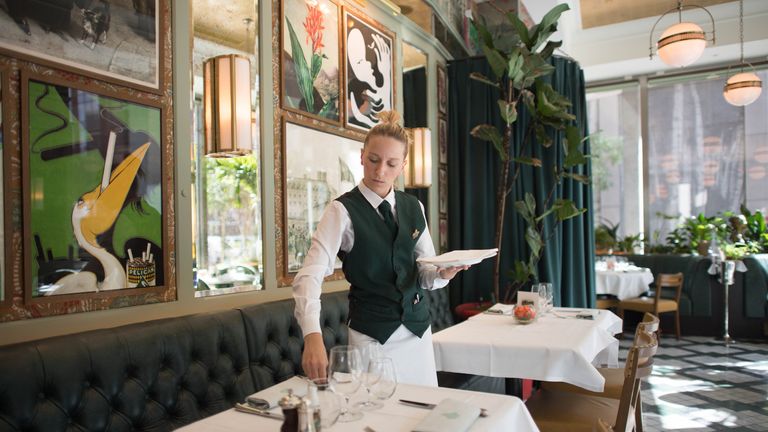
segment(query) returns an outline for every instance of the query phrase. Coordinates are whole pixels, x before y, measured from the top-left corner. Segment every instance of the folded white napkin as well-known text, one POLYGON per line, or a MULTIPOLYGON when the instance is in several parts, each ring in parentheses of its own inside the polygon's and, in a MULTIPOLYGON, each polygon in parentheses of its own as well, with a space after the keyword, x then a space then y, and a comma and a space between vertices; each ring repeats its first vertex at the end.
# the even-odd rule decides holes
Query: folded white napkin
POLYGON ((497 303, 483 313, 491 314, 504 315, 512 315, 514 310, 515 304, 507 304, 497 303))
POLYGON ((272 409, 278 406, 278 403, 281 398, 288 394, 288 389, 291 389, 293 394, 300 397, 304 397, 306 395, 307 387, 307 381, 299 376, 295 376, 276 385, 249 396, 248 398, 261 399, 269 404, 269 408, 265 409, 272 409))
POLYGON ((443 399, 438 405, 434 407, 427 417, 422 420, 413 430, 413 432, 462 432, 468 430, 480 414, 480 408, 471 405, 454 399, 443 399))

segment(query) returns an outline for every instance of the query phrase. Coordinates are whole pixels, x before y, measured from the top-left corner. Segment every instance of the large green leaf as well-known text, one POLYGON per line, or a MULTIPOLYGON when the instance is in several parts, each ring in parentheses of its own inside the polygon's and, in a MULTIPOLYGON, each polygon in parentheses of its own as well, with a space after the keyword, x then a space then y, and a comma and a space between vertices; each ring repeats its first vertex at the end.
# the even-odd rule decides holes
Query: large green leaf
POLYGON ((562 13, 570 9, 567 4, 559 4, 552 9, 543 17, 541 22, 536 26, 535 31, 532 27, 530 36, 531 42, 529 47, 532 51, 536 51, 540 45, 547 41, 557 29, 557 23, 562 13))
POLYGON ((522 43, 527 46, 530 44, 531 40, 527 26, 519 18, 516 13, 511 12, 506 14, 508 20, 512 25, 520 39, 522 43))
POLYGON ((530 249, 532 255, 538 257, 540 256, 540 252, 543 246, 543 242, 541 236, 537 230, 533 226, 529 226, 526 230, 525 236, 526 242, 530 249))
POLYGON ((573 201, 565 199, 557 199, 552 207, 556 209, 555 214, 558 221, 563 221, 582 214, 587 210, 584 208, 577 208, 573 202, 573 201))
POLYGON ((525 157, 514 157, 513 161, 526 165, 537 167, 541 167, 542 166, 542 162, 541 160, 537 158, 525 157))
POLYGON ((496 88, 500 88, 500 85, 484 75, 477 72, 474 72, 470 73, 470 78, 477 81, 487 84, 496 88))
POLYGON ((566 172, 564 172, 562 176, 567 177, 586 185, 590 183, 589 177, 585 175, 581 174, 566 172))
POLYGON ((289 32, 291 43, 291 54, 293 61, 300 93, 305 102, 306 107, 309 112, 313 112, 314 106, 314 93, 313 81, 310 75, 310 71, 308 66, 299 40, 289 20, 286 17, 286 21, 289 32))
POLYGON ((543 50, 538 54, 545 60, 552 56, 553 53, 555 49, 559 48, 564 43, 561 41, 548 41, 543 50))
POLYGON ((506 155, 503 147, 502 138, 498 129, 490 125, 484 124, 473 127, 471 131, 471 135, 482 140, 491 142, 494 146, 499 154, 502 161, 506 161, 508 159, 508 155, 506 155))
POLYGON ((484 24, 479 22, 475 19, 470 19, 470 26, 474 27, 481 40, 474 41, 480 46, 485 45, 494 48, 494 45, 492 36, 484 24))
POLYGON ((565 148, 565 156, 563 166, 568 169, 576 165, 580 165, 587 162, 587 157, 580 149, 582 141, 580 130, 576 126, 570 125, 566 127, 566 140, 564 144, 565 148))
POLYGON ((497 100, 499 106, 502 119, 506 122, 507 125, 510 125, 516 121, 518 115, 516 105, 515 103, 509 103, 502 99, 497 100))
POLYGON ((497 50, 493 48, 486 45, 484 45, 481 47, 491 68, 493 73, 498 81, 503 78, 507 67, 507 61, 501 53, 497 50))
POLYGON ((522 284, 528 281, 530 276, 530 272, 527 264, 521 261, 514 261, 514 269, 510 275, 512 279, 522 284))

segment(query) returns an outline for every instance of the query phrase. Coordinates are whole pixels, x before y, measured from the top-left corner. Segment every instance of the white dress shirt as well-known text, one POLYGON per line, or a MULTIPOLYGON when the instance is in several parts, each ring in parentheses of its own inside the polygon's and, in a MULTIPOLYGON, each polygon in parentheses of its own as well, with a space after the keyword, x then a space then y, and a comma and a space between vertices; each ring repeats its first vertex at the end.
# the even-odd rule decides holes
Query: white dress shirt
MULTIPOLYGON (((294 313, 304 335, 321 332, 320 321, 320 303, 321 285, 324 278, 333 273, 335 261, 338 251, 350 252, 354 243, 354 234, 353 225, 347 210, 338 200, 333 200, 326 208, 320 220, 312 239, 311 245, 300 270, 293 280, 293 294, 296 304, 294 313)), ((434 265, 418 264, 420 286, 425 289, 436 289, 445 287, 449 281, 438 276, 437 269, 434 265)), ((395 221, 397 221, 397 214, 394 189, 383 199, 361 182, 358 187, 362 194, 375 210, 383 200, 387 200, 390 204, 395 221)), ((426 226, 415 246, 416 258, 436 256, 429 230, 426 226)), ((424 210, 420 203, 423 216, 424 210)))

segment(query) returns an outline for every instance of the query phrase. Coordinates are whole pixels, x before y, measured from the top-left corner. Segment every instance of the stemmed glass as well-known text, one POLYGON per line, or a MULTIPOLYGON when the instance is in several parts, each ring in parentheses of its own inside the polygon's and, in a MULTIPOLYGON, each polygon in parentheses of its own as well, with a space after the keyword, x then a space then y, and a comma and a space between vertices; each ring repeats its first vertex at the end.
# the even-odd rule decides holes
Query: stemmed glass
POLYGON ((538 283, 537 290, 539 298, 540 310, 543 315, 552 308, 553 304, 553 287, 552 283, 548 283, 538 283))
POLYGON ((367 396, 366 400, 355 404, 359 409, 368 411, 380 408, 383 405, 371 400, 371 386, 377 383, 381 376, 380 369, 375 361, 382 356, 381 345, 376 341, 368 341, 357 347, 361 350, 362 366, 363 373, 361 383, 366 392, 367 396))
POLYGON ((370 361, 369 369, 372 367, 377 370, 380 377, 376 383, 370 388, 370 391, 375 398, 379 400, 385 400, 390 398, 394 393, 397 386, 396 372, 392 359, 387 357, 381 357, 370 361))
POLYGON ((362 413, 358 412, 353 412, 349 410, 349 399, 359 388, 361 384, 362 363, 361 358, 360 351, 356 348, 350 345, 341 345, 331 348, 329 360, 329 380, 332 390, 344 397, 344 403, 338 421, 343 422, 348 422, 358 420, 362 418, 362 413))

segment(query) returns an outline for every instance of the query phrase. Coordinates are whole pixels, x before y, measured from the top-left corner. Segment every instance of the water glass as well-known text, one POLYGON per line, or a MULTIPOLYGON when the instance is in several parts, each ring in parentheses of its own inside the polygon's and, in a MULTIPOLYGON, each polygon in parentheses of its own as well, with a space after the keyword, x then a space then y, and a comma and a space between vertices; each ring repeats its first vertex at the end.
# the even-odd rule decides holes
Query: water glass
POLYGON ((362 364, 360 352, 358 349, 350 345, 340 345, 335 347, 331 348, 329 360, 329 380, 332 390, 344 397, 344 403, 338 421, 343 422, 348 422, 358 420, 362 418, 362 413, 358 412, 353 412, 349 410, 349 399, 359 388, 361 384, 362 364))
POLYGON ((354 405, 361 410, 372 410, 380 408, 381 404, 372 400, 371 395, 371 386, 377 383, 381 376, 379 364, 374 361, 382 357, 381 344, 377 341, 369 341, 360 345, 356 345, 361 352, 362 364, 362 371, 361 384, 366 392, 366 400, 354 405))
POLYGON ((377 400, 387 400, 394 394, 397 387, 396 371, 392 359, 387 357, 381 357, 370 362, 377 371, 380 377, 376 383, 370 388, 371 393, 377 400))
POLYGON ((553 287, 552 283, 544 282, 546 283, 539 283, 536 288, 539 297, 540 313, 543 314, 547 313, 552 307, 553 299, 553 287))
POLYGON ((315 410, 319 410, 319 419, 315 418, 315 424, 317 430, 325 430, 336 424, 341 412, 341 404, 338 396, 331 390, 329 382, 327 378, 318 378, 312 380, 308 383, 307 396, 315 410), (319 421, 320 429, 316 426, 319 421))

